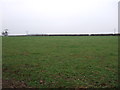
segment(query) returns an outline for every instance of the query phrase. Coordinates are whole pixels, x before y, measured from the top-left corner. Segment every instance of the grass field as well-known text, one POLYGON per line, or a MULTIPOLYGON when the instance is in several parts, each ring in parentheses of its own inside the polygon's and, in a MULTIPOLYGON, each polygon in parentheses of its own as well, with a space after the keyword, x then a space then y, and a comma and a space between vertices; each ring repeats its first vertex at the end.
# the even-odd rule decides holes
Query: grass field
POLYGON ((29 36, 25 37, 4 37, 2 38, 3 42, 3 59, 2 63, 3 67, 3 87, 22 87, 53 88, 63 87, 70 88, 88 88, 92 87, 94 88, 117 87, 118 83, 118 37, 116 36, 39 36, 29 36))

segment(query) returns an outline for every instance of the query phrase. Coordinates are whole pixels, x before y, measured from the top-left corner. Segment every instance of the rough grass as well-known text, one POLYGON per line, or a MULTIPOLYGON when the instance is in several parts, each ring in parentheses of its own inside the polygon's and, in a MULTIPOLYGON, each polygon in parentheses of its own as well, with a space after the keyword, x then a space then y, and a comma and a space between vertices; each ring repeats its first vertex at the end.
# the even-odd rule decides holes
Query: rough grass
POLYGON ((17 82, 24 82, 26 86, 27 87, 48 88, 62 87, 71 88, 91 88, 89 87, 98 88, 103 88, 107 87, 109 88, 113 87, 117 87, 118 81, 118 37, 116 36, 44 36, 38 37, 32 36, 28 36, 26 37, 3 37, 3 79, 6 80, 12 81, 13 80, 17 82))

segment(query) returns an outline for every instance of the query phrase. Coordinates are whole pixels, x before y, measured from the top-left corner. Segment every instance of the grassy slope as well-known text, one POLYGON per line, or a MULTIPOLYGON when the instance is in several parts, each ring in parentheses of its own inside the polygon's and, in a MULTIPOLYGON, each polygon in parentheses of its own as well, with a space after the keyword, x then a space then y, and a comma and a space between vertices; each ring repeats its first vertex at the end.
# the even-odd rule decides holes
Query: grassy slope
POLYGON ((24 81, 28 86, 33 87, 86 87, 116 87, 117 85, 117 69, 118 61, 117 63, 118 57, 118 46, 117 42, 119 37, 113 36, 74 36, 76 37, 70 36, 64 36, 60 37, 60 36, 55 37, 55 36, 48 37, 42 36, 44 37, 33 37, 29 36, 31 37, 3 37, 3 78, 9 80, 14 79, 20 81, 24 81))

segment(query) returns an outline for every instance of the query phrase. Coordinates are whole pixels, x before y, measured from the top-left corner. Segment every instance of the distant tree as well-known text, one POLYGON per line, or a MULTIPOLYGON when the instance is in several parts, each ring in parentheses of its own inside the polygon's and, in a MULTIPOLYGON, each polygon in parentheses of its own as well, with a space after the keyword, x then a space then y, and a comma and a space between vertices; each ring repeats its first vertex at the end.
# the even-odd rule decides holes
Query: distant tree
POLYGON ((3 36, 8 36, 8 29, 5 29, 2 33, 3 36))

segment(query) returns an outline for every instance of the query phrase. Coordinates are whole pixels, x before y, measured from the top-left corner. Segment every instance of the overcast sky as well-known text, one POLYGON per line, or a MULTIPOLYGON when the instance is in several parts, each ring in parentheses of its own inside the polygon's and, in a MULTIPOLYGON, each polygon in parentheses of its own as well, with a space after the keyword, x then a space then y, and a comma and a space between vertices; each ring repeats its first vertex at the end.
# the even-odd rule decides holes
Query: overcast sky
POLYGON ((2 12, 0 12, 0 14, 2 17, 0 16, 0 29, 3 30, 7 28, 8 29, 10 34, 26 34, 27 31, 29 34, 48 33, 108 33, 112 32, 112 34, 116 28, 116 33, 118 30, 118 1, 120 1, 120 0, 1 0, 0 3, 2 12))

